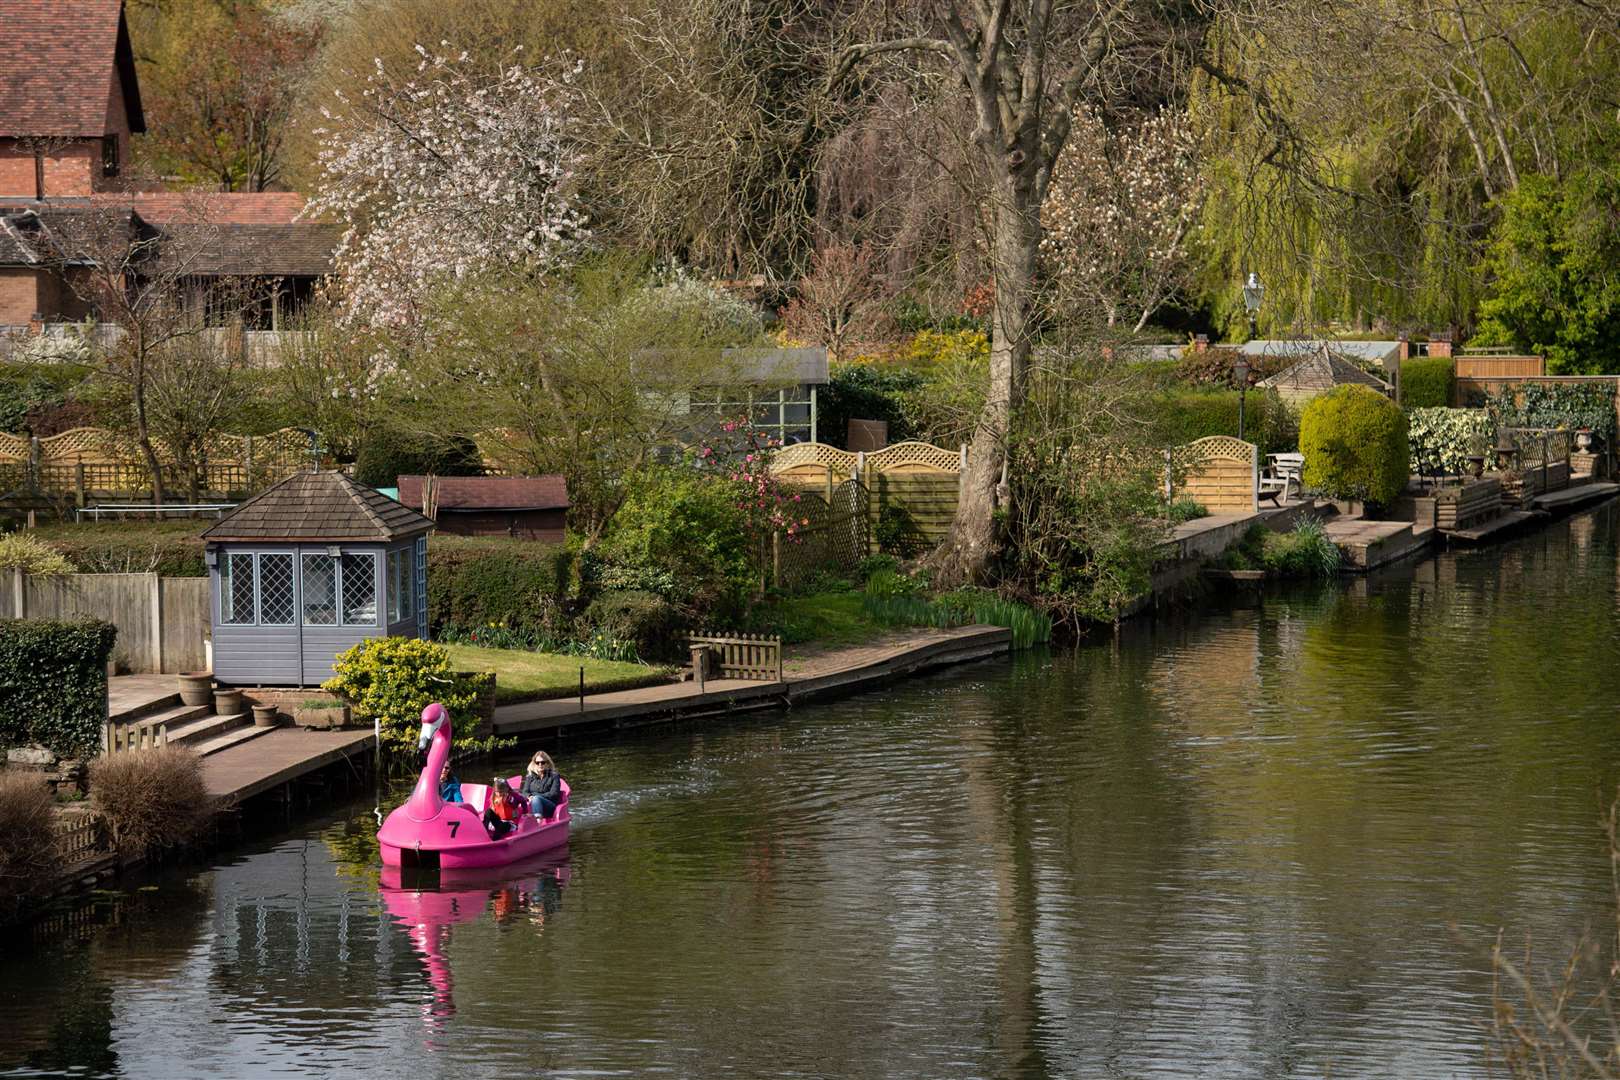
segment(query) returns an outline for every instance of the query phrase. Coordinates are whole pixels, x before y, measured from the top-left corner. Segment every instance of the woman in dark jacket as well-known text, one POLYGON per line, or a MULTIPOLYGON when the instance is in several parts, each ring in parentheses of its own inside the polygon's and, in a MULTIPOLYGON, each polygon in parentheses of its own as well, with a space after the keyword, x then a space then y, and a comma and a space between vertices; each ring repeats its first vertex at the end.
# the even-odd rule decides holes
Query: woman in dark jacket
POLYGON ((561 781, 553 762, 544 751, 538 751, 532 758, 521 784, 520 794, 528 799, 531 813, 542 818, 551 817, 561 797, 561 781))

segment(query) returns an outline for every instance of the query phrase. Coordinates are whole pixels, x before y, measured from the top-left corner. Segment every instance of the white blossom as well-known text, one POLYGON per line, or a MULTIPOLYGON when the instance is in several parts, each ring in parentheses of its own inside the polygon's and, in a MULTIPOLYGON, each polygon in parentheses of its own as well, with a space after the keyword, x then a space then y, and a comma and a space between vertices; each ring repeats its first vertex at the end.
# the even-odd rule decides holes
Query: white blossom
POLYGON ((1098 309, 1112 326, 1127 312, 1139 330, 1181 281, 1186 269, 1186 242, 1207 189, 1198 152, 1198 141, 1185 112, 1163 109, 1133 127, 1110 131, 1094 111, 1077 109, 1070 135, 1057 165, 1042 213, 1043 235, 1041 251, 1063 304, 1098 309))
POLYGON ((399 80, 378 59, 358 100, 337 95, 338 109, 322 109, 318 183, 304 214, 334 218, 347 225, 337 253, 346 317, 355 323, 382 327, 414 324, 429 288, 446 277, 462 277, 492 268, 520 266, 540 273, 570 259, 589 234, 574 191, 580 156, 574 137, 572 74, 555 80, 517 64, 479 68, 465 54, 438 54, 418 45, 419 63, 411 77, 399 80))

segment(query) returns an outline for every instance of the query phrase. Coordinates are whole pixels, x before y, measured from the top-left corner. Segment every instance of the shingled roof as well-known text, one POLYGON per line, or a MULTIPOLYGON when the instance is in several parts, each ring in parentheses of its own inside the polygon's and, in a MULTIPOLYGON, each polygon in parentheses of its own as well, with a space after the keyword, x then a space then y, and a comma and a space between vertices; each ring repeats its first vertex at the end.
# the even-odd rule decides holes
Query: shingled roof
MULTIPOLYGON (((525 477, 435 477, 436 499, 439 511, 482 511, 487 510, 516 511, 550 509, 567 509, 570 505, 564 477, 557 474, 525 477)), ((405 475, 398 477, 400 501, 408 506, 421 506, 423 475, 405 475)))
POLYGON ((130 129, 138 134, 146 129, 122 0, 0 0, 0 25, 5 44, 0 50, 0 137, 96 138, 110 132, 108 115, 114 78, 119 80, 130 129))
POLYGON ((1321 344, 1312 355, 1275 375, 1260 382, 1259 386, 1273 388, 1283 392, 1296 391, 1326 390, 1339 385, 1352 384, 1366 386, 1386 394, 1390 392, 1389 384, 1363 370, 1334 352, 1325 344, 1321 344))
POLYGON ((355 542, 390 542, 428 532, 435 524, 429 519, 338 471, 295 473, 241 505, 202 534, 204 541, 355 542))

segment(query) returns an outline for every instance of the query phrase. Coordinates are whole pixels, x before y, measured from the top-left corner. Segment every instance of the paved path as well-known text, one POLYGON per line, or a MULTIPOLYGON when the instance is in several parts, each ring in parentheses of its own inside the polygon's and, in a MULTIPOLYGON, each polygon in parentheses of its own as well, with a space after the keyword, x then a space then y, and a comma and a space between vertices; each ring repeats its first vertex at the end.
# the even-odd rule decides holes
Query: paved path
POLYGON ((158 705, 173 699, 178 702, 178 676, 171 674, 137 674, 110 677, 108 681, 109 695, 109 716, 115 720, 123 715, 153 711, 158 705))
POLYGON ((701 692, 693 681, 585 696, 582 710, 578 697, 500 706, 496 710, 494 727, 497 735, 511 735, 591 724, 626 724, 770 707, 823 694, 859 691, 923 669, 1003 654, 1010 650, 1010 632, 1000 627, 974 626, 946 629, 920 629, 892 634, 860 646, 812 651, 784 661, 784 681, 707 680, 701 692))

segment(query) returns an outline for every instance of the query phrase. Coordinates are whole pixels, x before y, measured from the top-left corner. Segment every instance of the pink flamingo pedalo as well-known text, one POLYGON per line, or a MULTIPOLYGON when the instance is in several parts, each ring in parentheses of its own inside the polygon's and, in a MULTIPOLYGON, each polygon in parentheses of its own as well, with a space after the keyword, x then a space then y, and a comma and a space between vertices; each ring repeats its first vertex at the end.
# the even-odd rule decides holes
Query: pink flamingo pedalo
MULTIPOLYGON (((520 815, 515 828, 498 839, 491 839, 483 824, 483 814, 489 803, 491 786, 480 784, 461 784, 462 803, 446 803, 440 798, 439 777, 450 756, 452 729, 449 713, 442 704, 432 703, 423 710, 419 747, 428 750, 426 763, 409 799, 390 813, 377 834, 384 864, 390 866, 454 869, 496 867, 531 856, 566 842, 570 817, 568 783, 562 781, 560 802, 551 816, 543 819, 527 813, 520 815)), ((520 776, 507 780, 514 787, 522 781, 520 776)))

